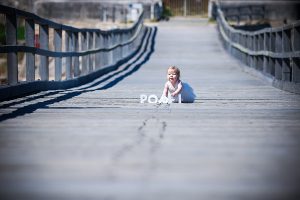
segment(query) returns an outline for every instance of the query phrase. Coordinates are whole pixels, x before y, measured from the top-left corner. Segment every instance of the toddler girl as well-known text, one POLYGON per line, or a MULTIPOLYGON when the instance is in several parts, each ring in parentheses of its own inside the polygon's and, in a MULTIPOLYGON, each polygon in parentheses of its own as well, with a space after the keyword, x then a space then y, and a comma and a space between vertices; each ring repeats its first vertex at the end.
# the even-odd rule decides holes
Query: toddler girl
POLYGON ((182 83, 180 79, 180 69, 174 66, 172 66, 168 68, 167 75, 167 80, 168 80, 165 84, 162 96, 159 101, 159 103, 179 103, 183 102, 190 103, 194 101, 195 97, 195 96, 191 87, 186 83, 182 83))

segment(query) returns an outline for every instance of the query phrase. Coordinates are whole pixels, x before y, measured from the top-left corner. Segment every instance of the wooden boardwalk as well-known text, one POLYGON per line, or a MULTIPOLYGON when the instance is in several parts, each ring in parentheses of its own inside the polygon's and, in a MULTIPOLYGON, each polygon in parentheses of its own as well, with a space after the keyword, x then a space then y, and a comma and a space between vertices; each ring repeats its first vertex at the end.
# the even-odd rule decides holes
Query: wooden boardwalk
POLYGON ((204 21, 186 21, 178 19, 159 23, 154 42, 150 37, 149 42, 144 44, 145 52, 132 60, 132 64, 122 66, 119 71, 113 72, 86 85, 65 91, 48 91, 9 101, 1 102, 0 107, 0 195, 0 199, 56 199, 136 200, 154 199, 187 200, 211 199, 218 200, 300 199, 300 96, 276 89, 256 77, 244 72, 237 61, 230 57, 223 49, 219 41, 215 25, 208 24, 204 21), (174 104, 170 105, 140 104, 140 94, 155 94, 160 97, 166 77, 166 70, 169 65, 177 65, 182 70, 182 80, 188 82, 193 88, 197 98, 194 104, 174 104))

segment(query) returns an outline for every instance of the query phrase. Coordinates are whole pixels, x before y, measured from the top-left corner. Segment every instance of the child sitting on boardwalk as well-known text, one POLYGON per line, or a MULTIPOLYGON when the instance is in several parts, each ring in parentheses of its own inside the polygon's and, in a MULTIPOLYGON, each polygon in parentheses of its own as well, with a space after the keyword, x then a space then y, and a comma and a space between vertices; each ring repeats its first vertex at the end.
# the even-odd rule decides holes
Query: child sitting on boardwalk
POLYGON ((168 80, 165 84, 164 88, 163 93, 159 101, 159 103, 179 103, 183 102, 186 103, 190 103, 194 102, 195 96, 191 87, 186 83, 182 83, 180 79, 180 69, 174 66, 172 66, 168 68, 167 73, 167 80, 168 80))

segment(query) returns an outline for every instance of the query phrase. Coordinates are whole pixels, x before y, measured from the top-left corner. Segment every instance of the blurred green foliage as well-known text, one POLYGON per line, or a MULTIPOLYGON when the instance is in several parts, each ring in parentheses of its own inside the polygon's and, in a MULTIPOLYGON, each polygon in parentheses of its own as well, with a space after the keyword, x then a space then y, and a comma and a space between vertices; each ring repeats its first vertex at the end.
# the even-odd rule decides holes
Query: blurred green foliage
POLYGON ((2 24, 0 24, 0 44, 3 45, 5 44, 5 26, 2 24))
MULTIPOLYGON (((6 43, 5 25, 4 24, 0 24, 0 43, 1 45, 5 45, 6 43)), ((19 28, 18 26, 17 35, 17 40, 25 40, 25 28, 24 26, 20 26, 19 28)))
POLYGON ((164 5, 163 8, 163 14, 161 14, 165 17, 171 17, 173 15, 171 11, 170 7, 164 5))

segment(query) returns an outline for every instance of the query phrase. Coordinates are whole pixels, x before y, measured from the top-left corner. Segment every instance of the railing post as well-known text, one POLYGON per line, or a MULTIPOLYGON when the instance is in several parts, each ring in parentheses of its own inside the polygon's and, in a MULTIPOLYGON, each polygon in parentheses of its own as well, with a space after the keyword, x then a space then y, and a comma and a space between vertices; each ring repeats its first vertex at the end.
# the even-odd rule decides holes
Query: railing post
POLYGON ((285 81, 291 81, 292 79, 291 68, 290 63, 290 59, 282 59, 282 80, 285 81))
MULTIPOLYGON (((135 49, 137 49, 141 38, 141 35, 139 35, 137 40, 135 42, 135 49)), ((137 30, 137 28, 136 28, 133 34, 134 36, 134 34, 137 30)))
MULTIPOLYGON (((112 50, 112 63, 114 64, 116 62, 117 58, 117 54, 118 48, 116 48, 112 50)), ((113 33, 112 36, 112 44, 114 47, 117 43, 117 36, 118 38, 117 33, 113 33)))
POLYGON ((283 30, 282 33, 283 37, 282 35, 283 45, 283 52, 290 52, 292 49, 291 38, 292 40, 291 35, 291 29, 286 29, 288 30, 283 30))
MULTIPOLYGON (((109 47, 113 46, 114 42, 113 33, 109 33, 108 36, 108 47, 109 47)), ((113 62, 113 51, 115 50, 111 50, 109 51, 108 52, 108 63, 109 65, 113 64, 114 60, 113 62)))
MULTIPOLYGON (((120 56, 120 47, 117 47, 114 52, 114 62, 117 62, 120 56)), ((115 41, 115 45, 118 45, 120 41, 120 33, 118 33, 120 32, 116 33, 114 39, 115 41)))
POLYGON ((276 45, 276 33, 275 32, 271 32, 270 41, 270 51, 275 52, 276 48, 275 49, 276 45))
MULTIPOLYGON (((260 33, 259 35, 258 33, 258 51, 263 51, 264 49, 264 34, 260 33)), ((263 71, 263 58, 264 60, 263 56, 259 55, 258 57, 257 55, 257 69, 261 71, 263 71)))
MULTIPOLYGON (((130 52, 129 51, 129 46, 130 45, 126 44, 123 49, 124 58, 125 57, 127 57, 128 56, 130 52)), ((125 42, 126 42, 130 39, 128 31, 125 33, 125 40, 124 38, 125 42)))
MULTIPOLYGON (((129 53, 126 55, 128 55, 132 52, 131 45, 132 42, 127 45, 127 50, 125 50, 129 53)), ((127 36, 128 40, 132 38, 131 33, 132 32, 128 31, 127 36)))
POLYGON ((300 83, 300 60, 299 58, 295 58, 293 59, 292 74, 292 81, 296 83, 300 83))
MULTIPOLYGON (((108 48, 110 43, 109 42, 109 34, 106 32, 104 36, 104 45, 107 49, 108 48)), ((110 52, 109 51, 105 51, 104 57, 105 63, 104 61, 105 65, 105 66, 109 65, 109 58, 110 52)))
POLYGON ((254 69, 258 69, 258 56, 257 55, 253 55, 253 66, 252 66, 254 69))
POLYGON ((275 76, 275 59, 271 57, 269 59, 269 69, 270 71, 269 70, 270 75, 275 76))
POLYGON ((249 35, 247 33, 245 36, 245 48, 249 49, 249 44, 248 39, 249 41, 249 35))
MULTIPOLYGON (((105 57, 105 53, 102 51, 100 52, 99 53, 99 68, 102 68, 105 64, 105 59, 104 61, 105 57)), ((98 48, 105 48, 105 37, 103 33, 99 33, 99 44, 98 48)))
MULTIPOLYGON (((65 51, 67 52, 71 51, 71 38, 72 33, 69 31, 65 31, 65 51)), ((66 62, 66 67, 65 65, 66 71, 66 80, 72 79, 71 78, 71 65, 72 57, 68 56, 65 58, 66 62)))
MULTIPOLYGON (((280 58, 276 58, 275 61, 275 78, 279 80, 283 79, 282 78, 282 59, 280 58)), ((280 53, 282 53, 282 48, 283 44, 282 37, 282 31, 277 31, 276 33, 275 48, 275 52, 280 53)))
POLYGON ((282 70, 281 68, 282 62, 281 58, 275 58, 273 59, 274 65, 274 69, 272 70, 274 70, 273 74, 274 72, 274 77, 279 80, 283 79, 282 78, 282 70))
MULTIPOLYGON (((293 58, 292 61, 292 81, 296 83, 299 83, 300 81, 300 59, 298 58, 293 58)), ((292 42, 292 50, 295 51, 300 51, 300 26, 298 23, 298 26, 293 27, 292 42)))
MULTIPOLYGON (((95 55, 95 69, 99 69, 101 66, 100 61, 101 63, 100 55, 101 57, 101 52, 97 52, 95 55)), ((97 49, 101 47, 101 41, 100 34, 99 32, 95 32, 95 48, 97 49)))
POLYGON ((265 37, 264 33, 260 33, 259 36, 259 51, 263 51, 264 49, 264 35, 265 37))
POLYGON ((266 56, 264 56, 263 59, 263 72, 264 74, 268 74, 269 72, 268 66, 269 58, 266 56))
MULTIPOLYGON (((96 67, 96 54, 98 53, 94 53, 90 54, 92 61, 92 71, 95 71, 96 67)), ((92 33, 91 31, 92 39, 92 48, 90 49, 95 49, 96 43, 96 35, 94 31, 92 33)))
MULTIPOLYGON (((122 59, 123 55, 123 46, 121 45, 119 48, 119 59, 122 59)), ((123 43, 123 33, 122 31, 119 35, 119 44, 122 44, 123 43)))
MULTIPOLYGON (((86 51, 87 47, 87 32, 81 32, 81 51, 86 51)), ((85 55, 83 56, 82 57, 82 74, 87 74, 87 56, 85 55)))
MULTIPOLYGON (((48 25, 40 25, 39 29, 40 41, 40 45, 41 49, 49 50, 49 34, 48 25)), ((44 80, 49 80, 49 65, 48 56, 40 56, 40 76, 41 80, 46 81, 44 80)))
POLYGON ((292 40, 291 38, 292 42, 291 42, 292 44, 292 51, 300 51, 300 26, 298 23, 298 26, 294 26, 292 30, 292 40))
POLYGON ((256 68, 261 71, 263 71, 264 64, 263 66, 264 62, 264 60, 263 56, 259 55, 258 57, 257 55, 257 67, 256 68))
POLYGON ((263 50, 265 51, 269 51, 269 38, 270 34, 266 32, 264 33, 263 42, 263 50))
MULTIPOLYGON (((91 32, 87 32, 88 37, 87 42, 88 40, 88 48, 86 49, 90 50, 93 49, 93 33, 91 32)), ((93 62, 92 55, 90 54, 88 54, 88 72, 92 72, 93 70, 93 62)))
POLYGON ((112 18, 113 24, 115 22, 116 18, 116 8, 114 4, 113 3, 112 14, 112 18))
MULTIPOLYGON (((123 44, 124 42, 125 36, 124 32, 123 31, 120 35, 120 44, 123 44)), ((120 48, 120 58, 121 60, 124 56, 124 46, 122 45, 120 48)))
POLYGON ((255 35, 255 51, 259 51, 259 35, 255 35))
MULTIPOLYGON (((250 43, 251 42, 250 44, 252 52, 253 51, 255 51, 255 35, 251 35, 250 43)), ((250 55, 250 67, 256 68, 255 67, 255 56, 254 55, 250 55)))
MULTIPOLYGON (((17 52, 7 53, 7 74, 8 84, 10 85, 17 84, 18 80, 18 65, 17 52)), ((7 14, 6 17, 6 44, 9 45, 16 45, 17 43, 17 21, 16 14, 14 13, 12 14, 7 14)))
MULTIPOLYGON (((74 77, 78 77, 80 75, 79 62, 79 58, 78 56, 74 56, 73 58, 74 66, 74 77)), ((72 36, 73 38, 73 44, 74 42, 73 47, 74 51, 77 52, 79 51, 78 33, 79 32, 73 32, 72 36)))
MULTIPOLYGON (((74 34, 71 30, 69 33, 69 52, 74 52, 74 34)), ((74 76, 73 62, 73 58, 75 57, 71 56, 70 57, 70 77, 68 78, 72 79, 74 76)))
MULTIPOLYGON (((103 68, 101 67, 105 66, 105 60, 106 54, 104 50, 102 51, 100 51, 99 60, 100 58, 100 66, 98 67, 103 68)), ((101 32, 100 35, 100 46, 101 48, 105 48, 106 47, 105 44, 105 33, 101 32)))
MULTIPOLYGON (((132 44, 132 51, 134 51, 136 49, 136 45, 137 41, 136 39, 132 44)), ((131 32, 132 37, 133 36, 136 30, 134 28, 131 32)))
POLYGON ((248 49, 253 50, 253 44, 252 40, 253 36, 251 35, 249 35, 248 38, 248 49))
MULTIPOLYGON (((56 52, 61 52, 62 50, 62 30, 60 29, 54 29, 54 47, 56 52)), ((62 73, 62 58, 60 57, 55 57, 55 81, 61 81, 62 73)))
MULTIPOLYGON (((263 44, 263 50, 265 51, 269 51, 269 38, 270 34, 266 32, 264 33, 263 44)), ((263 56, 263 72, 264 74, 268 73, 268 58, 267 56, 263 56)))
POLYGON ((243 41, 245 40, 243 39, 244 35, 240 33, 239 32, 239 37, 238 44, 242 46, 244 46, 243 41))
POLYGON ((282 37, 282 31, 277 31, 276 33, 275 48, 275 52, 280 53, 282 53, 282 44, 283 46, 282 37))
MULTIPOLYGON (((128 46, 130 52, 134 51, 133 50, 134 42, 135 41, 131 42, 128 46)), ((131 39, 133 35, 132 32, 134 31, 130 30, 129 32, 129 36, 131 39)))
MULTIPOLYGON (((30 52, 26 53, 26 80, 27 82, 31 82, 35 80, 35 57, 34 53, 28 53, 30 52)), ((35 35, 34 20, 30 19, 26 19, 25 22, 25 32, 26 46, 34 47, 34 39, 35 35)))
POLYGON ((124 36, 123 38, 124 33, 123 30, 120 34, 119 39, 119 44, 121 44, 120 48, 120 52, 119 59, 122 59, 123 57, 123 50, 124 46, 122 46, 123 40, 124 36))

